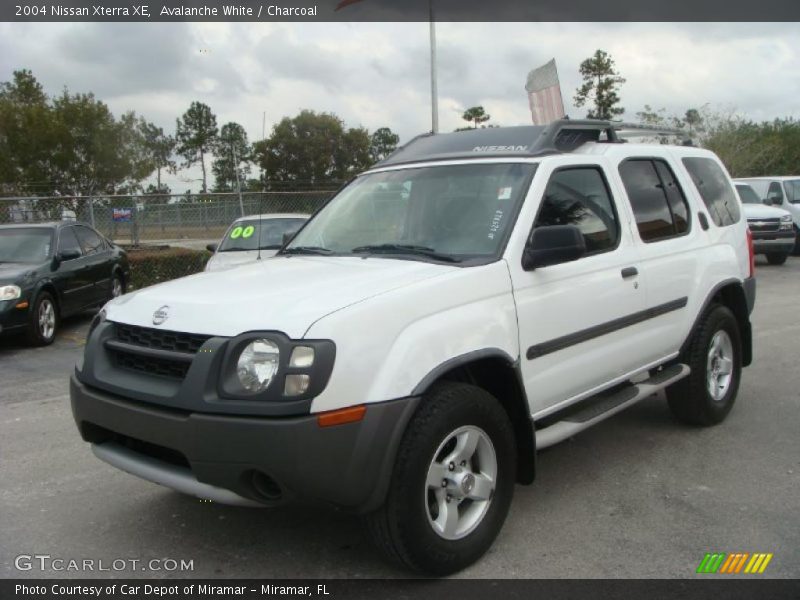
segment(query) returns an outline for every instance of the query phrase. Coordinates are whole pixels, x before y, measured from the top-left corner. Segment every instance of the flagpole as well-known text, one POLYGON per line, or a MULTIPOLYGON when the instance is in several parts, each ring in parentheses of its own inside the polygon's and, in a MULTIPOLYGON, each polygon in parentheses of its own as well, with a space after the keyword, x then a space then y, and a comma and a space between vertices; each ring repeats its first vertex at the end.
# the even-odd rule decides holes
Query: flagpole
POLYGON ((439 129, 438 116, 438 99, 437 80, 436 57, 436 42, 435 23, 433 7, 433 0, 429 0, 430 36, 430 60, 431 64, 430 68, 431 74, 431 112, 432 133, 437 134, 439 129))

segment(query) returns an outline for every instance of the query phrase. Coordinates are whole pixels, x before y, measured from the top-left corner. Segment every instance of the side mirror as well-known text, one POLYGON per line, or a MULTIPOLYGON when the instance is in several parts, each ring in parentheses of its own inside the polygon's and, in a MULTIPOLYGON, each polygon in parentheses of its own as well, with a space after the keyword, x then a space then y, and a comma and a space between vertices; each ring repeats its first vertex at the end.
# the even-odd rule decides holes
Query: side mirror
POLYGON ((772 198, 768 197, 762 200, 762 203, 766 205, 772 205, 772 198))
POLYGON ((65 250, 57 253, 56 258, 59 263, 62 262, 76 259, 81 257, 80 251, 73 249, 69 250, 65 250))
POLYGON ((299 230, 294 230, 296 231, 287 232, 283 234, 283 239, 282 237, 283 244, 284 246, 289 243, 299 230))
POLYGON ((218 245, 217 243, 211 243, 206 245, 206 248, 208 251, 213 253, 217 251, 218 245))
POLYGON ((576 260, 585 255, 586 249, 584 237, 578 228, 573 225, 555 225, 535 228, 523 252, 522 263, 523 269, 527 271, 576 260))

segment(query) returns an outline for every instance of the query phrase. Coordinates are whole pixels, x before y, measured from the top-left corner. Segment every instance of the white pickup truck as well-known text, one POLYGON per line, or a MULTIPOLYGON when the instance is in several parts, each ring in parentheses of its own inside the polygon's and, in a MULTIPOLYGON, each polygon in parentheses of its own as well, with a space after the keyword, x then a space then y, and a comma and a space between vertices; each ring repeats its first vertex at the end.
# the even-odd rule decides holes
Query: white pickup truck
POLYGON ((275 257, 231 270, 199 274, 147 288, 110 301, 92 323, 84 355, 71 378, 72 411, 81 434, 99 458, 134 475, 208 500, 246 506, 276 506, 289 501, 320 503, 363 514, 375 543, 388 557, 415 571, 450 574, 474 562, 491 546, 506 517, 516 485, 534 481, 537 450, 558 443, 663 389, 676 419, 704 427, 722 422, 734 404, 743 368, 752 361, 750 314, 754 304, 753 251, 731 180, 715 154, 694 147, 621 143, 619 126, 609 122, 564 120, 548 125, 499 128, 420 136, 350 183, 312 217, 275 257))

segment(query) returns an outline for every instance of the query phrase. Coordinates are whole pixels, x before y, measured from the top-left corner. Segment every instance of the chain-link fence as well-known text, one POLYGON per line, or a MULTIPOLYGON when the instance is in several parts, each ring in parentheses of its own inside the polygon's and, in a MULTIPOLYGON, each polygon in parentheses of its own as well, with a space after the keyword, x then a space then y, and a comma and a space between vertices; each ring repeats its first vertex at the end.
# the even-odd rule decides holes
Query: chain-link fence
POLYGON ((232 221, 239 217, 260 214, 291 213, 311 214, 335 193, 331 190, 291 192, 250 192, 239 195, 235 193, 186 194, 178 195, 123 195, 84 197, 32 197, 0 198, 0 223, 30 223, 65 220, 76 220, 91 224, 107 237, 122 245, 143 245, 179 243, 184 240, 217 241, 232 221))

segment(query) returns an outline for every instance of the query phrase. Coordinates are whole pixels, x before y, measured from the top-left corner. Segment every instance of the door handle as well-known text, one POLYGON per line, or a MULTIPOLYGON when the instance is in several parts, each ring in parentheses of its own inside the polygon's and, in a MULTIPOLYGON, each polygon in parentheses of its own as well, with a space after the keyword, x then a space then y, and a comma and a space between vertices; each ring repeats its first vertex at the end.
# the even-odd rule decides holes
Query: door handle
POLYGON ((623 279, 626 279, 638 275, 638 271, 636 267, 626 267, 621 270, 621 275, 623 279))

